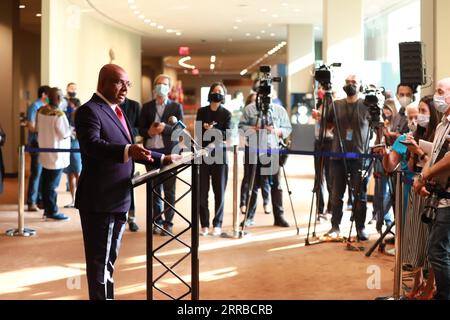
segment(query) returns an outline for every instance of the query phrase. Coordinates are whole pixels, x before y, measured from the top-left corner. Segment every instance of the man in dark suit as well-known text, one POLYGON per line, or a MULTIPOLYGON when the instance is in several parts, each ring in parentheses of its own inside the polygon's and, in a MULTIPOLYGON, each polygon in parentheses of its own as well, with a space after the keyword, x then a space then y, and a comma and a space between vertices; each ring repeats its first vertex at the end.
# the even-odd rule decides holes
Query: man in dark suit
POLYGON ((75 206, 80 212, 84 241, 86 260, 86 266, 90 299, 95 300, 101 300, 114 299, 113 272, 126 222, 126 213, 130 210, 131 198, 131 180, 134 170, 134 162, 138 161, 155 166, 171 162, 171 156, 164 156, 156 152, 152 152, 134 143, 129 124, 119 106, 125 99, 130 83, 127 73, 119 66, 110 64, 103 67, 100 72, 97 92, 90 101, 78 109, 75 119, 75 125, 80 145, 83 165, 76 196, 75 206))
MULTIPOLYGON (((126 97, 124 101, 120 106, 121 109, 130 123, 133 136, 136 138, 139 134, 139 118, 141 110, 141 106, 140 106, 139 102, 127 98, 126 97)), ((139 229, 136 218, 135 211, 135 202, 134 191, 132 197, 132 201, 130 210, 128 213, 128 218, 129 230, 132 232, 137 232, 139 229)))
MULTIPOLYGON (((154 91, 156 98, 152 101, 144 104, 140 117, 139 126, 139 133, 145 139, 144 146, 149 149, 151 149, 166 155, 171 154, 173 148, 177 145, 178 141, 172 141, 173 126, 169 125, 169 119, 174 116, 179 120, 184 120, 183 110, 181 105, 168 99, 171 86, 171 82, 169 77, 165 75, 159 75, 154 82, 154 91)), ((154 229, 154 234, 167 235, 162 228, 172 234, 174 213, 173 210, 167 207, 165 208, 165 220, 162 219, 163 205, 161 199, 153 195, 154 211, 154 215, 156 222, 161 228, 155 228, 154 229)), ((160 195, 164 189, 164 199, 173 206, 175 202, 175 192, 176 178, 165 181, 158 191, 160 195)))

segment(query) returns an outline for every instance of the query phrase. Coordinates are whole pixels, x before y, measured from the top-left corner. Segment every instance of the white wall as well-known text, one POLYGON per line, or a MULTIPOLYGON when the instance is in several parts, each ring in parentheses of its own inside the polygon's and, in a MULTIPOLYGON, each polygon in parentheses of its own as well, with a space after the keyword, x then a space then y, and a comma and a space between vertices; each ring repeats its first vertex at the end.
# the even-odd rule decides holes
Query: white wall
POLYGON ((450 58, 449 60, 450 44, 449 38, 450 22, 449 16, 450 10, 450 1, 446 0, 436 0, 435 17, 435 60, 436 76, 435 74, 436 81, 445 78, 450 77, 450 58))
POLYGON ((133 84, 128 97, 141 102, 141 39, 139 35, 128 32, 99 20, 88 13, 82 13, 79 8, 73 5, 67 0, 42 0, 42 28, 41 77, 42 83, 47 83, 51 86, 57 86, 65 89, 68 82, 76 82, 78 86, 79 97, 84 102, 90 99, 97 87, 98 72, 102 66, 110 62, 110 50, 114 50, 115 58, 113 62, 123 67, 128 73, 133 84))

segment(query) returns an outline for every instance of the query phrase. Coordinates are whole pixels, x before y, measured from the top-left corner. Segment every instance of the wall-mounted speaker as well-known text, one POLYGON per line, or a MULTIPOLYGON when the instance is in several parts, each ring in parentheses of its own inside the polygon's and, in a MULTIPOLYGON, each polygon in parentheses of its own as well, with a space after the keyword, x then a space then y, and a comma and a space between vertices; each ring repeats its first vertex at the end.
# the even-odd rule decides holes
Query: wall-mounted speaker
POLYGON ((405 42, 399 44, 400 58, 400 62, 401 84, 408 84, 414 86, 415 88, 420 85, 425 85, 427 82, 427 76, 425 48, 425 44, 421 42, 405 42))

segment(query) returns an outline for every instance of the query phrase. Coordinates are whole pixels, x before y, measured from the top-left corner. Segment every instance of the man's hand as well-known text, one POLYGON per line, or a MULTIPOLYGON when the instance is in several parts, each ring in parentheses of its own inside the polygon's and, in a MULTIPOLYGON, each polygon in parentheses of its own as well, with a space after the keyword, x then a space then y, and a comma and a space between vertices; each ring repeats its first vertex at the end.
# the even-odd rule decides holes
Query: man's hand
POLYGON ((173 154, 171 155, 166 155, 164 156, 163 165, 168 165, 174 162, 176 162, 182 159, 182 157, 181 155, 173 154))
POLYGON ((150 128, 148 131, 149 136, 156 136, 161 134, 164 130, 166 126, 166 124, 164 123, 154 123, 150 128))
POLYGON ((373 148, 373 154, 380 156, 384 156, 383 157, 387 155, 388 153, 386 148, 379 146, 381 147, 373 148))
POLYGON ((128 154, 131 159, 135 161, 139 161, 154 162, 154 160, 151 156, 151 151, 150 151, 139 145, 131 145, 128 150, 128 154))
POLYGON ((320 121, 321 119, 321 112, 318 110, 314 109, 312 112, 312 118, 317 121, 320 121))

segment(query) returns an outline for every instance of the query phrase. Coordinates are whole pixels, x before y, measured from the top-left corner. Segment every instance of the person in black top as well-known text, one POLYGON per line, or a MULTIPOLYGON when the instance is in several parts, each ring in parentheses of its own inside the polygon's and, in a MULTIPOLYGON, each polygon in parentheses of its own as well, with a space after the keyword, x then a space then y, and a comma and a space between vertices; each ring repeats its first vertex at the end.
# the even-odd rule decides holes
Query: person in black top
POLYGON ((227 138, 227 130, 231 130, 231 121, 232 115, 223 105, 226 94, 226 87, 221 83, 214 83, 210 89, 208 99, 210 105, 199 109, 197 116, 197 123, 201 122, 202 130, 202 140, 203 147, 213 144, 215 149, 212 152, 210 158, 204 158, 200 168, 200 192, 201 196, 200 205, 200 217, 202 229, 201 234, 206 237, 209 233, 210 221, 210 213, 208 207, 208 196, 210 185, 210 178, 212 181, 212 185, 215 197, 215 214, 213 222, 213 236, 220 236, 222 232, 221 228, 223 223, 225 192, 228 178, 228 166, 226 156, 226 145, 224 142, 227 138))
MULTIPOLYGON (((125 98, 124 102, 119 106, 127 118, 130 124, 132 133, 135 139, 139 134, 139 121, 141 109, 139 102, 126 98, 125 98)), ((135 207, 135 202, 134 189, 133 191, 130 211, 128 213, 128 218, 129 230, 132 232, 136 232, 140 229, 136 222, 135 207)))

